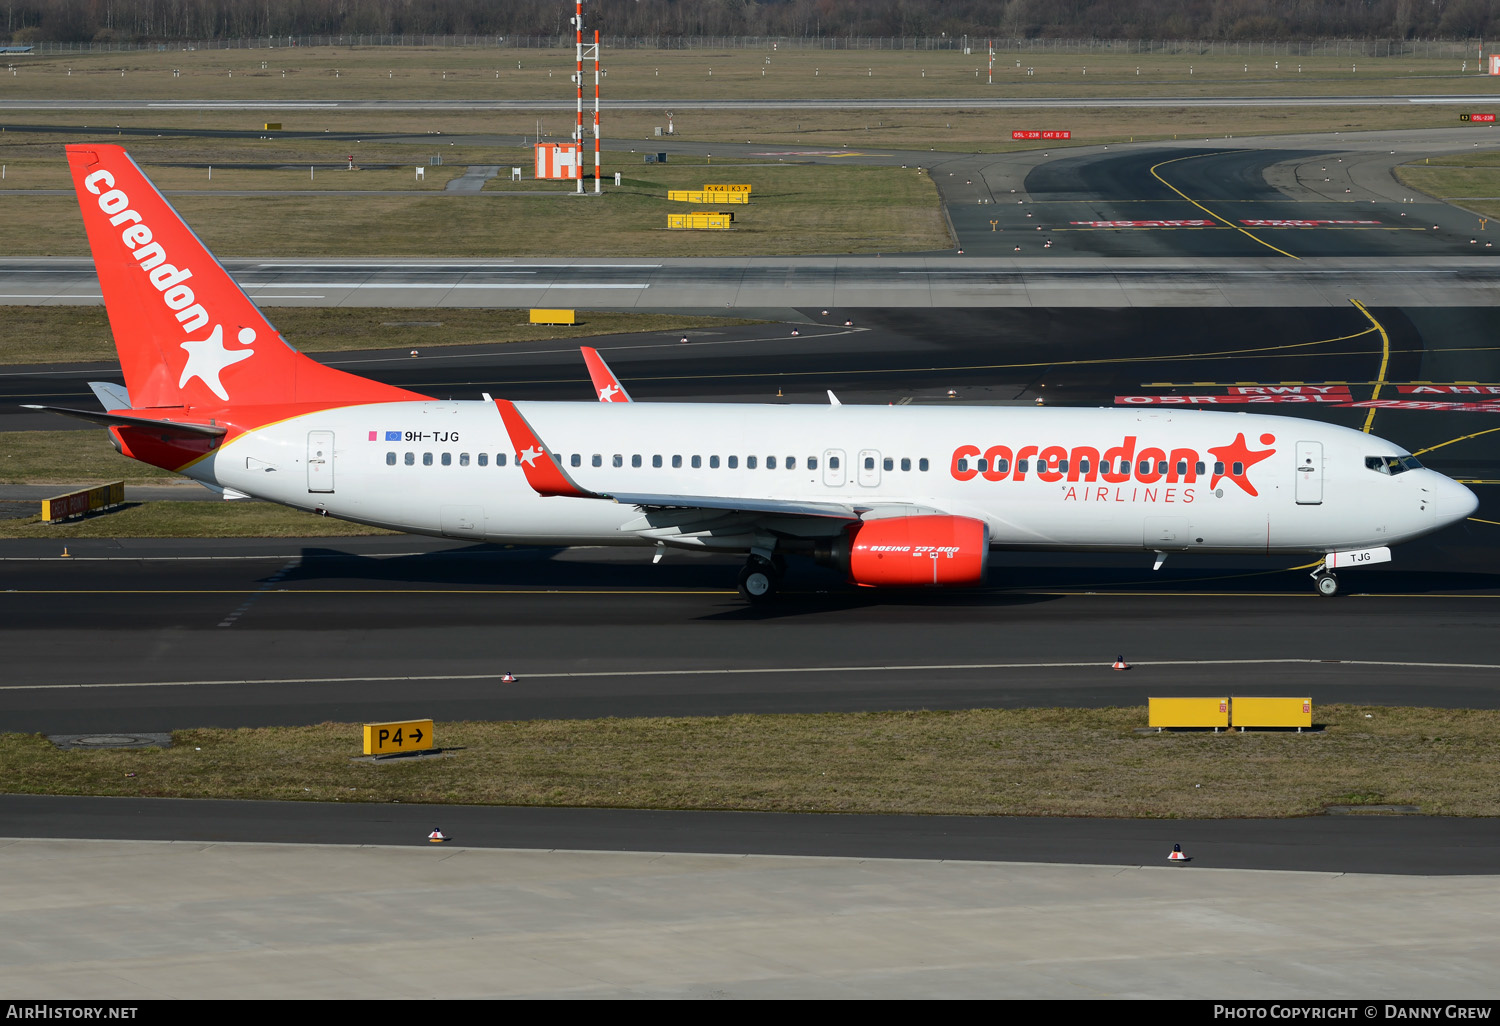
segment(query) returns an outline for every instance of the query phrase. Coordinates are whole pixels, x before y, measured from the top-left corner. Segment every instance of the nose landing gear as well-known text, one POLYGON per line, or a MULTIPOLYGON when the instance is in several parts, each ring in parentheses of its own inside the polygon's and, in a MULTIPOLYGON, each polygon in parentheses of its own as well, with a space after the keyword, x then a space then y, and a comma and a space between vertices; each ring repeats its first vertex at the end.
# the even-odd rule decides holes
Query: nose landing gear
POLYGON ((1338 594, 1340 586, 1335 575, 1325 569, 1321 568, 1312 574, 1316 589, 1321 596, 1330 597, 1338 594))

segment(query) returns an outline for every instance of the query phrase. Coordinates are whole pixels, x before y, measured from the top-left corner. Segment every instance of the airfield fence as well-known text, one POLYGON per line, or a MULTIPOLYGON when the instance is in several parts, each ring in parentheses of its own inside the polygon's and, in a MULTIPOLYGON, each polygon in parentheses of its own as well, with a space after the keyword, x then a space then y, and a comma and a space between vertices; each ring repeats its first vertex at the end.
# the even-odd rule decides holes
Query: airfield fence
MULTIPOLYGON (((993 40, 997 53, 1057 53, 1180 54, 1204 56, 1481 58, 1490 49, 1484 40, 1432 39, 1207 40, 1016 38, 993 40)), ((89 53, 345 46, 352 47, 446 47, 513 49, 570 49, 575 42, 572 34, 537 36, 423 35, 367 35, 345 34, 140 42, 102 41, 83 42, 35 41, 35 53, 89 53)), ((735 49, 793 51, 969 51, 976 55, 987 53, 990 40, 985 37, 834 37, 674 36, 637 37, 601 36, 604 49, 696 50, 703 49, 735 49)))

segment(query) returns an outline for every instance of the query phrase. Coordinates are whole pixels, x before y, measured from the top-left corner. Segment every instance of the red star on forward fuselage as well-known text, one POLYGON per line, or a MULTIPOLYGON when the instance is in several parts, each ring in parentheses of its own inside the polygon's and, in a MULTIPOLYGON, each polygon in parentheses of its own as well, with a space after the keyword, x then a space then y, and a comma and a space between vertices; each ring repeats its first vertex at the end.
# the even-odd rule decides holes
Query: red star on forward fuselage
MULTIPOLYGON (((1207 451, 1214 455, 1224 468, 1223 472, 1215 471, 1209 488, 1216 488, 1221 480, 1227 477, 1251 496, 1258 496, 1258 492, 1248 478, 1249 468, 1274 454, 1275 448, 1258 451, 1250 450, 1242 431, 1231 444, 1218 447, 1210 447, 1207 451), (1240 465, 1240 471, 1233 470, 1236 464, 1240 465)), ((1276 441, 1273 435, 1263 434, 1260 442, 1270 445, 1276 441)))

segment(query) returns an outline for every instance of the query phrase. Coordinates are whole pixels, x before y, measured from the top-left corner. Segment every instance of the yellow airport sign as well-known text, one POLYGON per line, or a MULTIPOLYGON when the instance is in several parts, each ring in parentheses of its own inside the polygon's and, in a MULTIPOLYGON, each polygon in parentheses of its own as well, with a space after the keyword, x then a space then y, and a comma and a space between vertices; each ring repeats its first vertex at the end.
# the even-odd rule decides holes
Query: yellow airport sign
POLYGON ((365 755, 387 755, 433 749, 433 721, 429 719, 411 721, 400 721, 363 724, 363 750, 365 755))
POLYGON ((751 184, 705 184, 702 191, 711 192, 740 192, 749 193, 753 190, 751 184))
POLYGON ((1311 701, 1309 697, 1237 697, 1232 698, 1232 722, 1235 727, 1269 728, 1273 727, 1307 729, 1312 728, 1311 701))
POLYGON ((1221 729, 1229 726, 1230 714, 1229 698, 1225 697, 1199 698, 1153 698, 1148 698, 1148 726, 1159 730, 1165 728, 1210 728, 1221 729))
POLYGON ((576 311, 572 309, 551 309, 531 308, 530 313, 530 324, 557 325, 576 325, 576 311))

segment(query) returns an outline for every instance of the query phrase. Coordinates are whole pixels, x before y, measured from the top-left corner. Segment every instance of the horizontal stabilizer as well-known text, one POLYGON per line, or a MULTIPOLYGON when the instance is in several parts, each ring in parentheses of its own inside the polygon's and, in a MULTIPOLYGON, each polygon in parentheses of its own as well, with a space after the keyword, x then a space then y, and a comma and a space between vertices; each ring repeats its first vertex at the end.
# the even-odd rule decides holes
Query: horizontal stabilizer
POLYGON ((191 437, 219 437, 226 434, 227 428, 223 426, 195 424, 101 412, 32 404, 23 404, 24 408, 51 412, 87 421, 108 427, 124 427, 148 430, 161 434, 172 434, 191 437))

